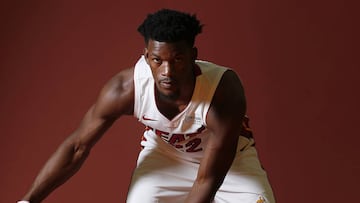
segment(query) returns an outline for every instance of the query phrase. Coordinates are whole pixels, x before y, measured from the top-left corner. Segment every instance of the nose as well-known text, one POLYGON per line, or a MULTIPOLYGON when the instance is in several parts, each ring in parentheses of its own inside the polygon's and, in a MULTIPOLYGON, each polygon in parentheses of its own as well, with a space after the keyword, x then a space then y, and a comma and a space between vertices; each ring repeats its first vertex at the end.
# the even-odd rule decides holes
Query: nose
POLYGON ((171 77, 173 72, 173 65, 169 62, 163 62, 163 68, 162 75, 166 77, 171 77))

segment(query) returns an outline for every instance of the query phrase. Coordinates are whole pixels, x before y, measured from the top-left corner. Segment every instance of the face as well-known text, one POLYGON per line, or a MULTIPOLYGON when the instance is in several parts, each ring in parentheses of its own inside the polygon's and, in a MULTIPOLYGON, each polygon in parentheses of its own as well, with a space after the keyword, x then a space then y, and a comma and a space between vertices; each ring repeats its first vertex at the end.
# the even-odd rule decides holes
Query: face
POLYGON ((186 91, 194 78, 194 71, 195 60, 197 56, 196 48, 193 47, 184 41, 177 42, 173 43, 162 42, 151 40, 150 39, 144 53, 147 62, 151 69, 157 90, 160 95, 172 99, 177 99, 183 92, 181 91, 186 91))

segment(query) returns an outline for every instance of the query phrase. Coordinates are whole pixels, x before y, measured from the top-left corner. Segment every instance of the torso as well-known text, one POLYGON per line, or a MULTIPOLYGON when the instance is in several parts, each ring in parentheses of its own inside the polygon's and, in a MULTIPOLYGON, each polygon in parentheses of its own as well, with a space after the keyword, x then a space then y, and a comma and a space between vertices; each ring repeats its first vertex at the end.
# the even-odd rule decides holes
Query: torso
POLYGON ((153 135, 160 138, 174 148, 182 152, 201 152, 205 145, 207 139, 206 128, 206 116, 213 96, 217 86, 223 74, 228 69, 206 62, 196 61, 202 73, 196 77, 196 83, 187 101, 183 100, 176 103, 176 105, 169 105, 169 102, 165 102, 156 98, 156 93, 154 83, 150 69, 142 57, 135 67, 134 75, 135 89, 135 99, 134 114, 147 128, 149 132, 147 132, 148 138, 153 139, 153 135))

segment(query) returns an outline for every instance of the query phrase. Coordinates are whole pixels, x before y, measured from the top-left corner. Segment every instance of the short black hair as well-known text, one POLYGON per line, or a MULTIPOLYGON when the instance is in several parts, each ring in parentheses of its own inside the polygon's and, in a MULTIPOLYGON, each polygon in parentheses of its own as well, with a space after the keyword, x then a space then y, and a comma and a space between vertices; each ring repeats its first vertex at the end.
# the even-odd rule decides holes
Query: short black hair
POLYGON ((193 46, 195 41, 195 37, 202 32, 202 28, 203 26, 197 18, 195 14, 191 14, 169 9, 162 9, 147 16, 141 25, 137 29, 144 38, 146 45, 150 39, 162 42, 176 42, 184 40, 193 46))

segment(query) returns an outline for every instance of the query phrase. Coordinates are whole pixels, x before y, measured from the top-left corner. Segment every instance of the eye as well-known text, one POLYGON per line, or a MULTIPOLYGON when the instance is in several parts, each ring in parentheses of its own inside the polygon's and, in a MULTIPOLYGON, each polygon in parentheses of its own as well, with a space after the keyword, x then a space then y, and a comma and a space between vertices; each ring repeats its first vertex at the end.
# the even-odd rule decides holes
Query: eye
POLYGON ((152 58, 152 61, 157 64, 161 64, 161 60, 158 58, 152 58))
POLYGON ((181 57, 176 57, 174 60, 174 62, 179 63, 177 62, 182 62, 183 60, 183 58, 181 57))

